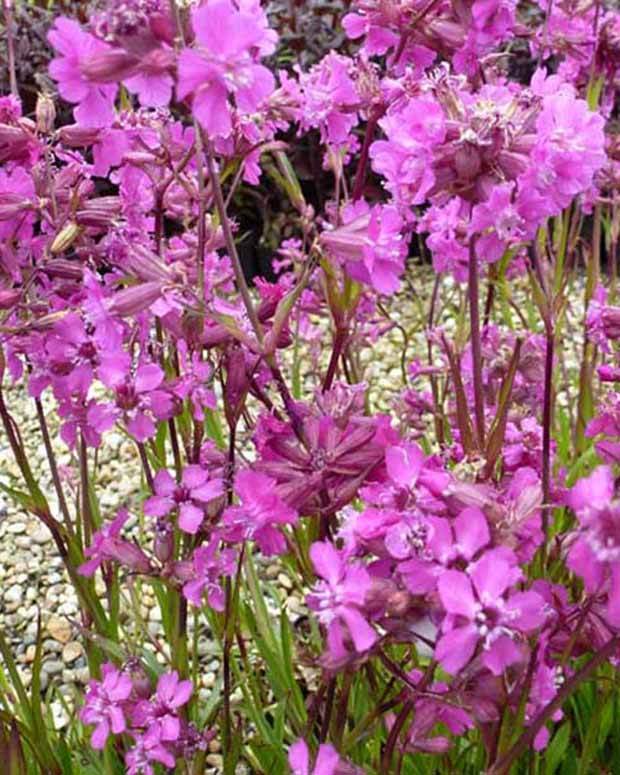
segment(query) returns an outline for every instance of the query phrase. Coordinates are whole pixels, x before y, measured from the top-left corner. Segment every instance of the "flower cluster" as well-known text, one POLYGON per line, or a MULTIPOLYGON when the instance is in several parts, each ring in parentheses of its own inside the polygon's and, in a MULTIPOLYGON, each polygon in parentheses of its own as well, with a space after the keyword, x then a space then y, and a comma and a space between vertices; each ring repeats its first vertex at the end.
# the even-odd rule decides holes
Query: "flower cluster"
MULTIPOLYGON (((31 116, 27 92, 0 97, 0 421, 23 482, 1 486, 50 530, 76 592, 92 676, 78 718, 91 729, 92 760, 112 771, 152 775, 181 766, 202 772, 211 741, 231 773, 240 758, 253 770, 332 775, 416 770, 406 757, 435 755, 449 768, 463 755, 472 771, 507 772, 530 745, 542 752, 584 680, 617 666, 620 655, 620 409, 616 264, 620 229, 620 144, 616 126, 620 65, 620 28, 613 4, 500 0, 352 0, 342 18, 342 43, 306 68, 293 62, 301 26, 297 2, 279 31, 269 27, 281 10, 258 0, 107 0, 80 20, 57 15, 48 32, 55 94, 41 94, 31 116), (100 450, 113 435, 128 442, 138 479, 126 504, 100 499, 100 450), (39 483, 3 384, 22 384, 40 428, 54 492, 39 483), (219 680, 199 686, 205 640, 218 658, 219 680), (144 624, 140 595, 150 587, 161 621, 144 624), (387 380, 375 378, 386 348, 401 349, 387 380), (291 593, 284 604, 264 578, 285 573, 291 593), (414 264, 429 253, 434 270, 429 294, 414 264), (603 252, 609 253, 609 288, 601 270, 603 252), (67 454, 57 461, 54 432, 67 454)), ((37 717, 28 705, 14 725, 33 741, 37 717)), ((8 715, 24 689, 1 698, 8 715)), ((580 769, 593 763, 588 735, 580 769)))

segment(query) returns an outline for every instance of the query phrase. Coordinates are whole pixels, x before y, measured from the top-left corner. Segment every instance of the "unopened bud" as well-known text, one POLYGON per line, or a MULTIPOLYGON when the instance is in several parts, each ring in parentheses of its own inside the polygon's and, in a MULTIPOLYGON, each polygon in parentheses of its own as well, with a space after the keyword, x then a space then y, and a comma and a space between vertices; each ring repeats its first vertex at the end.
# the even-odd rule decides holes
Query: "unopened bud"
POLYGON ((149 574, 152 569, 150 561, 141 549, 137 545, 118 539, 113 539, 105 543, 105 552, 106 558, 115 561, 137 573, 149 574))
POLYGON ((0 289, 0 309, 5 310, 12 309, 19 300, 21 296, 21 291, 17 289, 0 289))
POLYGON ((158 531, 154 540, 154 553, 156 557, 162 564, 166 564, 173 557, 174 551, 174 536, 172 530, 167 531, 158 531))
POLYGON ((140 166, 153 163, 156 159, 155 155, 151 153, 135 151, 136 152, 127 152, 123 157, 123 161, 137 166, 140 166))
POLYGON ((80 72, 86 79, 99 83, 114 83, 129 77, 134 74, 138 61, 135 56, 120 48, 111 48, 88 57, 80 64, 80 72))
POLYGON ((77 148, 87 147, 97 142, 101 135, 101 130, 89 127, 83 127, 76 124, 62 127, 59 131, 58 135, 61 142, 68 147, 77 148))
POLYGON ((141 245, 132 246, 125 262, 125 267, 143 281, 148 281, 171 282, 173 275, 168 266, 162 262, 158 256, 147 248, 141 245))
POLYGON ((121 210, 120 197, 110 196, 108 197, 101 197, 86 202, 83 208, 77 211, 75 217, 76 221, 79 225, 84 226, 104 228, 110 226, 118 216, 121 210))
POLYGON ((31 201, 17 194, 10 192, 0 193, 0 221, 7 221, 12 220, 25 210, 32 209, 32 205, 31 201))
POLYGON ((48 134, 53 131, 56 117, 56 112, 54 103, 51 97, 46 94, 39 94, 37 100, 35 112, 37 130, 43 134, 48 134))
POLYGON ((58 233, 55 237, 50 247, 50 252, 55 255, 63 252, 69 249, 80 235, 82 231, 81 227, 76 223, 70 220, 58 233))
POLYGON ((161 296, 163 285, 161 282, 148 282, 140 285, 127 288, 117 292, 107 305, 109 313, 113 315, 118 315, 122 317, 134 315, 148 308, 161 296))
POLYGON ((79 281, 83 279, 83 267, 76 262, 65 259, 53 259, 44 264, 43 271, 51 278, 55 278, 79 281))

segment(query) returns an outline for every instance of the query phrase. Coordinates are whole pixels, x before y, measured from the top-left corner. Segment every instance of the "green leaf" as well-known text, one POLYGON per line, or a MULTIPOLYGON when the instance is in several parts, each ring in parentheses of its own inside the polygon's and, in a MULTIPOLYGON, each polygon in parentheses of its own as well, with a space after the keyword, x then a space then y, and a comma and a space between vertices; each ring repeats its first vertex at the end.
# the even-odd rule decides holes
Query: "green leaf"
POLYGON ((553 775, 559 766, 563 763, 565 754, 570 741, 571 725, 570 721, 566 721, 556 732, 546 749, 544 756, 544 775, 553 775))

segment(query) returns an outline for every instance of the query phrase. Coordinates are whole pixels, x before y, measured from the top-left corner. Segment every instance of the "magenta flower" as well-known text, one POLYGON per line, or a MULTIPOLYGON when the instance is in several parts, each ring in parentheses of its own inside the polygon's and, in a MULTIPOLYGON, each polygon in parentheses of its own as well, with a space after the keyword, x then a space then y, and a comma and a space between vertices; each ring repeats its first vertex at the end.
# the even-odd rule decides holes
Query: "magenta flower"
POLYGON ((604 119, 600 114, 591 111, 584 100, 576 99, 573 94, 565 90, 546 97, 536 124, 536 144, 532 151, 532 166, 526 174, 525 187, 529 183, 543 199, 547 198, 549 214, 555 214, 569 205, 575 196, 585 191, 591 186, 594 174, 606 163, 605 150, 604 119))
POLYGON ((485 202, 477 204, 473 209, 471 220, 471 232, 480 234, 476 244, 476 250, 481 259, 489 263, 498 262, 508 247, 513 247, 526 238, 525 223, 512 201, 512 196, 515 184, 511 182, 494 186, 490 195, 485 202))
POLYGON ((77 123, 84 126, 97 127, 109 126, 114 118, 114 102, 118 88, 116 84, 97 83, 89 79, 81 70, 90 58, 108 50, 109 46, 83 30, 79 24, 73 20, 60 16, 48 34, 49 41, 60 55, 50 62, 49 72, 58 83, 59 92, 64 99, 77 105, 73 112, 77 123))
POLYGON ((80 720, 86 724, 95 725, 95 729, 91 737, 91 745, 98 750, 102 750, 110 734, 119 734, 125 731, 126 723, 123 704, 129 697, 133 688, 131 679, 109 662, 102 666, 102 681, 90 680, 88 687, 84 705, 80 712, 80 720))
POLYGON ((191 680, 180 680, 177 671, 163 674, 159 677, 155 696, 137 703, 132 712, 131 719, 134 726, 150 728, 156 726, 160 741, 173 742, 179 739, 181 732, 181 722, 178 716, 178 710, 188 702, 194 689, 191 680))
POLYGON ((155 495, 147 499, 144 504, 144 513, 149 516, 156 517, 162 517, 171 513, 174 509, 178 509, 178 523, 180 528, 188 533, 193 534, 197 533, 201 526, 205 515, 205 506, 223 493, 223 484, 221 479, 210 480, 208 472, 199 465, 188 465, 183 470, 181 483, 177 484, 169 472, 164 469, 160 470, 154 478, 155 495))
POLYGON ((325 231, 320 239, 335 257, 342 260, 349 275, 354 279, 372 286, 378 293, 389 294, 398 290, 407 252, 407 244, 403 234, 404 224, 396 208, 389 205, 377 205, 371 208, 364 202, 360 201, 346 207, 343 214, 344 224, 331 232, 325 231))
POLYGON ((370 153, 375 171, 386 178, 386 188, 393 196, 397 204, 408 205, 422 204, 435 184, 435 175, 432 168, 433 156, 433 148, 445 139, 445 120, 443 111, 437 103, 429 98, 417 98, 407 101, 405 108, 389 114, 379 122, 388 139, 376 141, 371 147, 370 153))
POLYGON ((341 145, 348 141, 351 131, 358 122, 358 110, 361 100, 355 88, 355 84, 351 75, 354 71, 354 64, 352 60, 331 51, 307 73, 300 74, 300 83, 303 93, 303 108, 301 112, 301 125, 304 130, 314 127, 320 128, 322 143, 341 145))
POLYGON ((85 548, 84 555, 91 559, 79 566, 78 572, 85 576, 92 576, 103 561, 115 561, 138 573, 148 573, 151 569, 151 563, 140 547, 135 544, 118 538, 122 529, 129 516, 127 509, 119 509, 117 516, 112 522, 108 523, 94 533, 91 545, 85 548))
POLYGON ((272 93, 275 84, 273 76, 269 70, 255 61, 254 50, 266 55, 273 50, 275 37, 266 27, 264 14, 259 5, 250 12, 250 8, 237 9, 230 0, 212 0, 207 4, 195 8, 192 13, 192 25, 196 39, 196 47, 192 49, 186 48, 181 52, 178 63, 178 79, 177 94, 180 100, 192 95, 192 111, 209 135, 227 137, 232 129, 231 104, 228 98, 233 97, 238 110, 244 113, 253 113, 262 101, 272 93))
POLYGON ((230 507, 224 512, 223 519, 226 540, 237 542, 247 540, 255 540, 264 554, 268 556, 283 553, 286 548, 286 542, 282 533, 277 529, 276 525, 295 524, 298 518, 297 512, 286 504, 277 493, 275 481, 268 476, 251 470, 245 470, 238 473, 235 478, 235 492, 240 500, 240 505, 230 507))
MULTIPOLYGON (((414 594, 426 594, 434 589, 446 568, 469 568, 472 562, 490 542, 490 533, 485 516, 480 509, 472 507, 464 509, 453 521, 438 517, 428 516, 423 524, 425 531, 423 536, 405 536, 408 540, 398 544, 392 536, 390 543, 386 535, 386 545, 392 556, 400 558, 411 557, 398 565, 398 569, 408 589, 414 594), (417 547, 414 541, 416 537, 423 550, 416 553, 411 549, 417 547)), ((506 560, 510 558, 510 550, 506 549, 506 560)))
POLYGON ((154 47, 139 59, 136 68, 137 72, 123 81, 124 85, 133 93, 137 94, 141 105, 145 107, 162 107, 168 105, 172 96, 173 80, 170 71, 174 63, 174 56, 173 51, 165 47, 154 47))
POLYGON ((161 726, 156 722, 151 724, 144 734, 134 734, 135 746, 125 755, 125 762, 127 766, 127 775, 155 775, 154 765, 158 763, 170 769, 174 767, 176 758, 165 745, 166 742, 161 726))
POLYGON ((366 619, 362 611, 371 585, 370 575, 366 569, 358 565, 348 564, 330 542, 317 542, 311 546, 310 555, 315 571, 322 580, 315 585, 307 598, 308 606, 316 612, 318 620, 327 628, 327 637, 330 656, 339 661, 349 655, 345 645, 345 638, 353 643, 355 650, 360 653, 367 651, 373 646, 377 639, 377 635, 366 619))
POLYGON ((620 626, 620 502, 614 498, 614 476, 611 468, 607 466, 599 466, 587 477, 578 481, 569 494, 568 502, 577 515, 580 526, 568 556, 568 566, 583 579, 586 590, 592 594, 607 592, 606 619, 614 627, 620 626))
POLYGON ((441 602, 447 613, 442 626, 443 634, 436 645, 435 657, 446 671, 454 674, 466 665, 473 656, 478 645, 482 645, 482 662, 494 675, 501 675, 506 668, 523 658, 522 650, 517 642, 521 633, 530 632, 543 623, 546 617, 543 599, 534 591, 510 593, 509 589, 518 579, 515 569, 499 552, 489 551, 479 560, 469 574, 454 570, 448 570, 439 578, 438 587, 441 602))
POLYGON ((174 574, 184 582, 183 593, 186 599, 199 608, 202 604, 202 596, 207 590, 207 600, 210 607, 220 612, 224 610, 225 599, 220 580, 222 576, 231 576, 235 570, 235 552, 229 549, 219 550, 220 539, 218 535, 213 535, 208 544, 202 545, 195 549, 190 562, 177 563, 174 574))
POLYGON ((173 399, 167 391, 161 388, 165 375, 161 368, 155 363, 145 363, 138 367, 133 380, 129 375, 124 378, 120 371, 115 375, 114 384, 117 405, 125 414, 127 430, 132 434, 137 441, 144 442, 155 434, 156 428, 154 419, 161 420, 167 419, 172 416, 173 408, 173 399))
POLYGON ((69 398, 61 401, 58 408, 58 415, 63 420, 60 431, 60 435, 64 442, 71 448, 75 448, 79 435, 83 438, 88 446, 97 447, 101 444, 102 434, 113 426, 116 420, 117 413, 113 406, 98 402, 94 399, 86 400, 78 396, 69 398))
POLYGON ((330 745, 320 745, 314 766, 311 767, 310 760, 310 751, 305 741, 301 739, 290 746, 288 757, 289 764, 293 775, 335 775, 340 759, 336 750, 330 745))

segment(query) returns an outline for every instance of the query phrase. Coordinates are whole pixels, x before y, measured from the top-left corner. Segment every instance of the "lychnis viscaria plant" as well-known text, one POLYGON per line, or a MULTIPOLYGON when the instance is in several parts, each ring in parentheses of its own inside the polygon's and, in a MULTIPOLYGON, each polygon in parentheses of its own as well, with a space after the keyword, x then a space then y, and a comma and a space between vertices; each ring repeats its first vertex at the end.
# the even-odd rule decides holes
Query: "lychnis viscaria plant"
POLYGON ((620 486, 620 303, 616 295, 620 222, 620 17, 614 0, 356 0, 323 4, 250 0, 104 0, 76 17, 57 12, 48 31, 50 63, 35 104, 31 84, 20 83, 13 1, 3 0, 9 92, 0 97, 0 425, 18 476, 1 478, 4 494, 48 529, 79 604, 71 624, 86 654, 90 681, 71 711, 68 731, 58 733, 41 697, 41 635, 27 686, 5 633, 0 639, 0 752, 10 775, 26 773, 247 773, 488 773, 617 772, 620 755, 620 486), (129 439, 136 464, 134 497, 111 508, 103 498, 99 453, 110 433, 129 439), (47 465, 43 473, 30 458, 12 398, 20 393, 31 403, 47 465), (340 32, 328 49, 302 57, 303 40, 326 24, 340 32), (159 609, 159 629, 145 626, 139 600, 148 589, 159 609), (398 365, 376 388, 375 371, 391 349, 398 365), (247 257, 258 248, 270 270, 250 276, 247 257), (272 585, 282 575, 296 596, 296 612, 272 585), (218 671, 205 689, 204 640, 218 671))

